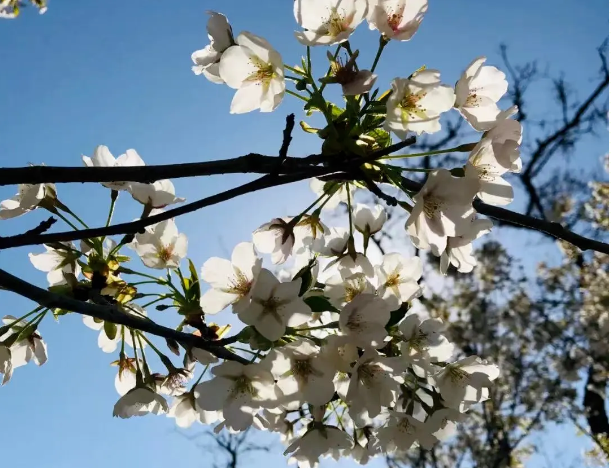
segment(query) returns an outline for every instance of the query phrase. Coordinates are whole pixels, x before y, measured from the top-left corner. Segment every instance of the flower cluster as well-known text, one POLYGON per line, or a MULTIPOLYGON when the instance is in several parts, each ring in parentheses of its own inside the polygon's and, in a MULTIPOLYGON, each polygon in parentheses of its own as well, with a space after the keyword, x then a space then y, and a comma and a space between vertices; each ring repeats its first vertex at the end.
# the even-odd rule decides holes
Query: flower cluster
MULTIPOLYGON (((388 202, 380 187, 393 186, 406 197, 393 203, 405 210, 405 230, 414 246, 440 257, 440 271, 445 274, 451 264, 460 272, 471 272, 476 265, 472 242, 492 229, 491 221, 476 216, 473 206, 474 199, 501 206, 512 201, 513 191, 504 174, 520 171, 521 125, 510 118, 518 109, 501 110, 497 105, 508 86, 503 73, 480 58, 472 62, 453 87, 442 83, 439 70, 423 68, 391 81, 386 92, 374 89, 376 64, 389 41, 410 41, 421 24, 428 7, 427 0, 295 0, 296 39, 308 48, 300 66, 289 67, 268 41, 247 31, 235 35, 225 15, 211 11, 207 29, 211 44, 193 53, 193 73, 236 90, 230 112, 274 111, 287 93, 303 101, 307 116, 319 111, 328 125, 318 130, 302 121, 301 128, 323 139, 321 154, 330 165, 336 157, 354 169, 355 179, 324 178, 310 180, 317 199, 298 215, 272 219, 253 231, 252 238, 235 246, 230 259, 212 257, 198 270, 187 257, 188 241, 170 217, 118 242, 108 238, 84 239, 81 244, 59 243, 45 245, 46 252, 29 254, 34 267, 46 273, 51 292, 111 307, 134 323, 149 323, 151 305, 159 312, 174 308, 178 316, 177 333, 192 333, 201 347, 166 336, 167 349, 184 360, 177 366, 141 329, 87 316, 84 325, 98 332, 98 344, 104 353, 118 353, 114 417, 127 418, 153 413, 171 416, 181 428, 197 422, 236 432, 253 427, 278 433, 287 447, 286 453, 302 466, 314 466, 321 457, 352 457, 361 464, 378 455, 408 451, 415 443, 426 449, 450 436, 472 406, 486 400, 500 369, 476 356, 465 356, 445 337, 445 323, 414 305, 425 292, 422 260, 394 252, 375 259, 367 246, 385 227, 388 216, 383 206, 355 202, 364 188, 388 202), (443 114, 455 108, 481 136, 480 141, 433 153, 391 155, 392 134, 405 142, 409 135, 440 131, 443 114), (392 160, 447 152, 469 152, 462 167, 436 170, 412 169, 391 164, 392 160), (348 39, 363 21, 379 33, 379 48, 370 70, 358 65, 359 51, 352 51, 348 39), (327 75, 315 80, 310 48, 335 46, 327 75), (225 337, 230 328, 209 323, 209 318, 228 308, 244 326, 236 335, 225 337), (347 224, 328 228, 322 211, 346 207, 347 224), (346 107, 327 102, 322 92, 328 84, 341 84, 346 107), (140 272, 123 250, 129 247, 154 274, 140 272), (423 185, 404 178, 408 171, 429 172, 423 185), (265 259, 275 265, 294 264, 281 275, 263 266, 265 259), (165 371, 152 372, 157 359, 165 371), (348 54, 345 60, 338 56, 343 48, 348 54), (293 81, 295 91, 286 88, 293 81)), ((68 312, 41 306, 20 319, 6 318, 0 334, 0 371, 7 382, 15 368, 33 359, 38 365, 46 362, 46 347, 36 329, 49 311, 57 318, 68 312)), ((110 223, 117 198, 124 191, 143 206, 142 218, 161 213, 166 206, 182 202, 169 179, 148 183, 116 181, 101 184, 111 191, 110 223)), ((58 199, 54 185, 21 185, 17 196, 0 204, 0 219, 20 216, 39 207, 86 225, 58 199)), ((91 157, 82 156, 86 167, 144 166, 144 162, 133 148, 115 159, 106 146, 98 146, 91 157)))

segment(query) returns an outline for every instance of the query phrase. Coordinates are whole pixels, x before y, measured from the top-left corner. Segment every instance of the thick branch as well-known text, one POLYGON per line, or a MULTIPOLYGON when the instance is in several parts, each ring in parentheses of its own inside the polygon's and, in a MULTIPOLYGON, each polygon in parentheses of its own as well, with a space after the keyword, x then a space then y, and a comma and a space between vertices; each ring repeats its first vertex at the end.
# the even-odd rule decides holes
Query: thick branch
POLYGON ((239 196, 266 188, 282 185, 333 172, 331 168, 312 168, 311 170, 287 176, 276 177, 267 175, 253 181, 231 189, 167 211, 131 222, 118 224, 106 227, 94 228, 80 230, 38 235, 32 235, 27 233, 8 237, 0 237, 0 249, 57 242, 64 242, 105 236, 125 234, 132 234, 143 231, 145 227, 216 204, 220 203, 239 196))
POLYGON ((253 153, 231 159, 179 164, 141 166, 111 167, 70 167, 48 166, 33 166, 14 168, 0 168, 0 185, 30 184, 45 183, 70 183, 105 182, 120 181, 150 183, 157 180, 239 173, 255 173, 268 174, 275 170, 280 174, 293 172, 297 169, 301 169, 310 165, 301 158, 287 157, 280 169, 278 163, 278 157, 261 155, 253 153))
POLYGON ((560 224, 539 219, 518 213, 502 208, 486 204, 477 199, 473 203, 475 210, 479 213, 504 222, 510 224, 527 228, 538 231, 554 238, 568 242, 574 245, 583 251, 592 250, 604 253, 609 254, 609 244, 584 237, 566 229, 560 224))
POLYGON ((222 347, 195 335, 177 331, 160 325, 149 319, 135 315, 124 313, 115 306, 94 304, 77 300, 69 297, 56 294, 33 285, 5 271, 0 269, 0 287, 10 290, 39 304, 50 309, 61 309, 74 312, 117 324, 122 325, 161 337, 173 339, 186 346, 205 349, 220 358, 247 364, 247 360, 236 354, 222 347))

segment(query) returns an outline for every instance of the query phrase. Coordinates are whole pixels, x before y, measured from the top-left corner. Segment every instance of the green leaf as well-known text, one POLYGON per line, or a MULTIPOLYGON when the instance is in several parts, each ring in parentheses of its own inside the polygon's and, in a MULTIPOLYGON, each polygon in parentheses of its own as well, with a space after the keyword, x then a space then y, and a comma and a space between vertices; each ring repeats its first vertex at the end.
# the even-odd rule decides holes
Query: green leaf
POLYGON ((304 131, 307 133, 312 133, 316 134, 318 133, 320 129, 314 128, 312 127, 304 121, 300 121, 300 125, 303 131, 304 131))
POLYGON ((338 313, 340 311, 334 307, 325 296, 310 296, 306 298, 305 297, 304 302, 309 306, 313 313, 329 311, 330 312, 334 312, 338 313))
POLYGON ((199 300, 201 293, 199 281, 197 271, 191 259, 188 259, 189 266, 189 270, 191 275, 191 283, 190 292, 192 291, 193 298, 199 300))
POLYGON ((392 138, 389 132, 381 128, 377 128, 367 133, 367 135, 373 137, 377 144, 381 148, 385 148, 391 145, 392 141, 392 138))
POLYGON ((300 289, 299 296, 303 296, 303 294, 311 288, 314 279, 312 273, 312 269, 316 266, 317 262, 316 259, 312 259, 308 264, 298 271, 296 275, 292 279, 293 281, 299 278, 302 280, 300 289))
POLYGON ((117 332, 117 325, 114 323, 108 321, 104 321, 104 326, 103 328, 106 335, 110 340, 114 340, 116 338, 117 332))

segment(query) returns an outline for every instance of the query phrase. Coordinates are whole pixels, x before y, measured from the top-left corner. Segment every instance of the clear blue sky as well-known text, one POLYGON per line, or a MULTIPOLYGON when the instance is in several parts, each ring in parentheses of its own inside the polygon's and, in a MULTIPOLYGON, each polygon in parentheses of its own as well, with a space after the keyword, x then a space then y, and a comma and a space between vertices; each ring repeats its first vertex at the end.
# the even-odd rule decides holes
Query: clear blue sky
MULTIPOLYGON (((291 34, 295 28, 291 0, 154 2, 141 0, 116 2, 51 0, 48 13, 42 17, 28 10, 17 20, 0 22, 0 165, 21 166, 26 164, 81 165, 80 154, 90 155, 96 144, 107 144, 115 155, 134 147, 148 164, 209 160, 255 152, 273 154, 279 147, 285 115, 301 108, 290 98, 273 114, 228 115, 232 91, 192 75, 190 53, 207 45, 205 9, 224 11, 237 33, 243 29, 265 36, 282 54, 287 65, 298 63, 301 50, 291 34)), ((3 429, 0 443, 3 464, 16 468, 38 465, 45 468, 108 467, 207 467, 211 463, 192 443, 173 433, 175 424, 167 418, 149 417, 123 421, 110 417, 117 397, 113 385, 115 370, 107 364, 115 357, 102 353, 96 346, 96 333, 83 327, 79 317, 63 317, 59 325, 49 320, 40 328, 49 346, 49 362, 41 368, 31 365, 17 370, 12 381, 0 390, 3 429)), ((597 64, 596 48, 607 36, 607 3, 602 0, 551 0, 500 2, 481 0, 433 1, 419 32, 409 44, 390 44, 379 68, 379 85, 397 76, 405 76, 424 64, 442 70, 442 78, 451 85, 471 59, 486 54, 492 64, 500 62, 496 51, 500 42, 508 42, 512 56, 519 61, 540 59, 554 71, 562 71, 578 92, 590 89, 597 64)), ((305 183, 235 200, 178 220, 179 228, 190 237, 189 255, 198 267, 211 255, 226 255, 237 242, 249 239, 251 230, 272 217, 300 211, 311 198, 305 183)), ((59 186, 59 196, 94 226, 104 221, 108 191, 98 186, 59 186)), ((249 178, 233 176, 176 181, 177 193, 193 201, 249 178)), ((0 252, 2 267, 45 286, 44 274, 33 269, 27 259, 28 248, 0 252)), ((35 226, 44 214, 39 212, 0 224, 0 235, 14 234, 35 226)), ((3 314, 19 315, 32 307, 27 301, 7 293, 0 293, 3 314)), ((374 55, 377 38, 364 24, 353 41, 365 57, 374 55)), ((318 150, 319 140, 297 132, 290 153, 300 155, 318 150)), ((606 151, 606 141, 588 141, 576 157, 594 160, 606 151)), ((121 196, 122 208, 116 220, 130 220, 137 214, 135 204, 121 196)), ((0 189, 1 199, 14 195, 14 186, 0 189)), ((283 458, 258 459, 278 466, 283 458)))

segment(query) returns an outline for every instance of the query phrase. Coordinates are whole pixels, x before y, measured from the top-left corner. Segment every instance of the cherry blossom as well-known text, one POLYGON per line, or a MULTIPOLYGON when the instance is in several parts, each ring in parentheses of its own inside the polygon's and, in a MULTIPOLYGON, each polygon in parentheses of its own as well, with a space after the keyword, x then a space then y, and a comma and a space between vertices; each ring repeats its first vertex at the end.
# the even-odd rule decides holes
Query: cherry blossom
POLYGON ((431 249, 434 255, 439 256, 446 247, 448 236, 453 237, 461 235, 468 230, 474 212, 471 203, 479 187, 478 181, 467 177, 459 178, 453 177, 447 169, 440 169, 430 173, 422 189, 413 197, 416 203, 406 223, 406 228, 413 243, 419 249, 431 249))
POLYGON ((490 364, 476 356, 469 356, 447 366, 440 371, 432 379, 439 390, 445 405, 449 407, 459 409, 462 411, 468 409, 469 405, 483 401, 488 398, 488 387, 492 386, 492 381, 498 377, 500 372, 496 365, 490 364))
POLYGON ((18 188, 18 193, 12 198, 0 202, 0 220, 3 220, 20 216, 37 208, 46 198, 50 198, 54 199, 56 196, 56 190, 54 184, 20 184, 18 188))
POLYGON ((367 276, 363 273, 357 273, 346 278, 338 273, 325 280, 325 295, 335 307, 341 308, 347 303, 351 302, 358 294, 375 294, 375 288, 367 276))
POLYGON ((252 243, 243 242, 237 245, 232 252, 231 261, 217 257, 213 257, 206 261, 201 270, 201 278, 210 284, 211 288, 201 296, 200 304, 204 312, 208 314, 216 314, 231 304, 235 313, 242 311, 249 306, 254 283, 258 276, 261 269, 262 260, 256 256, 252 243))
MULTIPOLYGON (((39 366, 45 364, 48 359, 46 344, 37 330, 34 330, 25 337, 14 342, 10 347, 12 368, 14 369, 26 365, 32 360, 39 366)), ((0 337, 0 340, 5 340, 11 336, 17 337, 29 324, 23 320, 19 320, 15 317, 11 315, 5 315, 2 320, 5 325, 11 327, 7 333, 0 337)))
POLYGON ((495 205, 508 205, 513 199, 513 189, 509 182, 501 178, 506 172, 511 171, 519 157, 519 152, 516 151, 517 143, 510 144, 511 146, 504 145, 500 147, 497 145, 496 151, 490 138, 485 137, 478 144, 471 153, 468 161, 465 167, 466 176, 479 180, 479 190, 477 195, 483 202, 495 205))
POLYGON ((177 426, 183 428, 188 428, 195 422, 199 420, 199 414, 196 407, 194 393, 190 392, 187 392, 182 395, 177 396, 172 403, 169 409, 167 416, 175 419, 177 426))
POLYGON ((508 87, 508 83, 505 78, 505 74, 493 66, 484 66, 487 57, 477 57, 466 69, 456 84, 455 90, 456 94, 455 106, 475 130, 480 131, 489 130, 495 123, 500 112, 497 103, 506 92, 508 87))
POLYGON ((368 205, 357 203, 353 211, 353 221, 355 229, 365 236, 370 236, 380 231, 382 228, 387 218, 386 212, 382 206, 378 204, 374 205, 372 209, 368 205))
POLYGON ((370 2, 370 10, 367 18, 371 29, 376 29, 388 39, 394 39, 400 41, 407 41, 411 39, 416 32, 421 23, 428 8, 428 0, 374 0, 370 2))
POLYGON ((333 380, 336 370, 320 356, 320 350, 309 341, 302 339, 298 339, 279 348, 273 349, 261 363, 268 366, 277 381, 278 386, 285 396, 284 403, 297 402, 305 402, 315 405, 324 405, 332 398, 335 391, 333 380))
POLYGON ((381 355, 375 349, 367 349, 358 360, 352 369, 346 400, 350 406, 350 414, 358 427, 363 426, 361 412, 367 413, 370 419, 379 415, 384 407, 389 407, 393 405, 400 391, 400 385, 403 381, 402 373, 406 367, 399 358, 388 358, 381 355))
POLYGON ((410 449, 416 441, 426 450, 430 450, 437 441, 430 431, 430 429, 427 425, 408 414, 390 410, 389 415, 389 419, 385 426, 380 428, 376 434, 379 441, 379 445, 387 452, 400 451, 406 451, 410 449))
POLYGON ((185 198, 176 197, 174 185, 171 181, 166 179, 167 180, 158 180, 151 184, 134 182, 130 183, 128 190, 134 199, 143 204, 157 209, 165 207, 169 205, 185 201, 185 198))
POLYGON ((54 286, 68 283, 65 276, 71 275, 76 279, 81 272, 81 268, 77 261, 80 256, 80 252, 76 251, 72 243, 59 243, 65 247, 58 249, 46 244, 44 245, 46 252, 38 254, 29 253, 28 256, 34 267, 39 270, 47 273, 47 280, 50 286, 54 286))
POLYGON ((440 272, 445 275, 450 264, 454 265, 458 271, 462 273, 466 273, 471 272, 478 262, 473 255, 473 248, 472 241, 491 231, 493 224, 489 219, 479 218, 475 218, 471 223, 467 231, 460 236, 454 237, 449 237, 445 250, 441 253, 440 262, 440 272))
POLYGON ((294 0, 294 15, 297 22, 305 31, 295 33, 296 38, 304 45, 329 45, 341 43, 347 40, 354 30, 363 20, 367 14, 368 4, 367 0, 294 0))
POLYGON ((385 327, 390 318, 390 309, 386 301, 376 295, 370 294, 359 294, 341 310, 339 320, 340 331, 352 341, 356 345, 363 348, 372 347, 382 347, 388 334, 385 327))
POLYGON ((348 434, 336 427, 325 425, 320 423, 315 425, 302 436, 285 449, 284 455, 292 454, 292 458, 300 464, 305 462, 311 466, 315 466, 321 456, 330 452, 348 449, 353 445, 352 440, 348 434))
POLYGON ((324 236, 324 245, 319 248, 318 253, 323 256, 330 257, 339 256, 344 253, 347 247, 349 236, 349 232, 347 229, 339 227, 333 227, 329 229, 329 234, 324 236))
POLYGON ((295 235, 293 231, 293 226, 289 223, 290 219, 274 218, 273 220, 262 225, 253 232, 253 242, 258 251, 262 253, 271 254, 273 264, 280 264, 285 262, 292 253, 295 242, 295 235))
POLYGON ((152 226, 145 232, 136 234, 132 247, 138 254, 143 263, 149 268, 158 269, 177 268, 182 260, 186 255, 188 242, 187 237, 184 233, 179 233, 174 220, 171 219, 163 221, 152 226))
POLYGON ((295 327, 301 325, 309 320, 312 311, 298 295, 301 285, 301 279, 289 282, 281 283, 269 270, 261 269, 253 290, 250 304, 244 309, 238 312, 238 316, 245 324, 254 326, 259 333, 269 340, 276 341, 283 335, 287 326, 295 327))
POLYGON ((201 408, 207 411, 222 411, 225 426, 236 431, 243 431, 252 425, 254 415, 260 408, 262 404, 276 399, 278 395, 278 390, 274 382, 274 378, 270 371, 260 364, 254 364, 246 365, 231 361, 226 361, 210 370, 214 376, 211 380, 202 382, 196 386, 194 391, 197 403, 201 408))
MULTIPOLYGON (((107 146, 99 145, 94 150, 92 157, 82 155, 82 159, 85 165, 89 167, 118 167, 141 166, 146 165, 137 152, 133 149, 128 149, 126 152, 115 159, 107 146)), ((130 186, 130 182, 102 182, 102 185, 112 190, 118 190, 116 191, 127 190, 130 186)))
POLYGON ((422 321, 417 314, 408 314, 399 325, 399 329, 402 335, 404 340, 401 344, 401 356, 410 363, 414 364, 427 366, 428 362, 444 362, 451 358, 454 351, 454 347, 442 333, 446 329, 440 318, 432 318, 422 321))
POLYGON ((168 407, 166 400, 162 396, 145 386, 137 386, 119 398, 114 407, 113 416, 124 419, 136 416, 143 416, 150 413, 158 415, 158 414, 167 413, 168 407))
POLYGON ((395 78, 391 84, 392 92, 387 101, 387 111, 386 120, 384 125, 387 130, 392 132, 400 138, 405 139, 410 131, 417 133, 434 133, 442 129, 439 120, 441 114, 451 109, 455 100, 454 90, 449 86, 441 84, 439 70, 426 69, 416 72, 408 78, 395 78))
POLYGON ((342 88, 342 92, 344 96, 356 96, 370 91, 378 77, 369 70, 358 70, 354 64, 358 55, 358 51, 350 56, 345 62, 340 58, 336 58, 328 51, 327 56, 331 64, 331 72, 330 76, 325 77, 318 79, 323 83, 331 84, 334 83, 340 84, 342 88))
POLYGON ((225 15, 211 11, 207 11, 210 16, 207 25, 207 30, 210 43, 203 49, 194 51, 191 57, 194 64, 192 71, 197 75, 203 75, 211 82, 223 85, 224 81, 220 76, 219 67, 220 60, 224 51, 235 44, 232 29, 225 15))
POLYGON ((241 32, 236 40, 236 45, 229 47, 222 55, 219 66, 220 76, 230 88, 237 89, 231 104, 230 112, 236 114, 249 112, 258 108, 262 112, 272 112, 280 103, 285 93, 284 66, 281 55, 263 38, 247 32, 241 32))
POLYGON ((376 275, 379 286, 376 293, 386 301, 391 309, 395 309, 399 307, 401 303, 408 302, 422 294, 422 289, 418 283, 422 275, 422 263, 419 257, 405 258, 400 254, 394 253, 385 254, 381 264, 376 267, 376 275))

